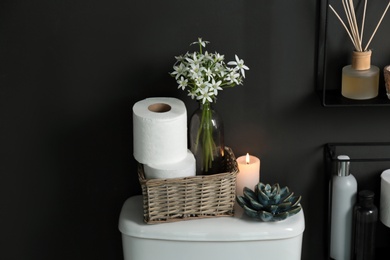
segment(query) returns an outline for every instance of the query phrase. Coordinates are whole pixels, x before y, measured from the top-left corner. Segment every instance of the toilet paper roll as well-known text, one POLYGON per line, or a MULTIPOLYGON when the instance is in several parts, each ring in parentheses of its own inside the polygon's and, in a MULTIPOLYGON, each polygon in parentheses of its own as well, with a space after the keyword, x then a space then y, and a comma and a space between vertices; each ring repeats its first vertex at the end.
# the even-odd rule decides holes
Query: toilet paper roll
POLYGON ((133 107, 133 154, 136 160, 143 164, 152 164, 156 165, 173 163, 181 161, 187 156, 187 114, 185 104, 180 100, 175 98, 161 97, 156 98, 147 98, 136 103, 133 107))
POLYGON ((194 155, 188 149, 187 155, 185 159, 176 163, 166 164, 148 164, 144 165, 144 171, 146 179, 160 179, 177 178, 195 176, 196 174, 196 164, 194 155))
POLYGON ((381 175, 381 183, 380 202, 380 219, 382 223, 388 227, 390 227, 390 169, 383 171, 381 175))

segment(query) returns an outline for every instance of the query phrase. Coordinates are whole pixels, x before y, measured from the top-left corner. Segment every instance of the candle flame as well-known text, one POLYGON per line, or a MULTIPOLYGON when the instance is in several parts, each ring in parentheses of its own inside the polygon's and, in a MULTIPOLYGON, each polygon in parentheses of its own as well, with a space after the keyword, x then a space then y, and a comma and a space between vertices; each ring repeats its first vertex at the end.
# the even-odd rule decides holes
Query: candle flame
POLYGON ((250 162, 250 157, 248 152, 246 155, 246 164, 249 164, 250 162))

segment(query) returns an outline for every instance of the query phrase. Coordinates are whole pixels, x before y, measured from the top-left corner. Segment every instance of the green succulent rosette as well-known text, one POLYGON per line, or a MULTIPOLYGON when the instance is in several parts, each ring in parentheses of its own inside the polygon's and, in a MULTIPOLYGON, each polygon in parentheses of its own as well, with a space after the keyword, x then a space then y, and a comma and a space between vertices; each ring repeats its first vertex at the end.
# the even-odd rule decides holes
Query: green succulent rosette
POLYGON ((254 191, 246 187, 243 190, 243 196, 237 196, 236 200, 243 209, 246 215, 252 218, 258 219, 265 222, 272 221, 279 221, 287 219, 287 218, 296 214, 302 209, 300 204, 301 196, 294 196, 294 192, 290 192, 288 186, 281 188, 277 182, 275 185, 264 184, 260 182, 255 187, 254 191))

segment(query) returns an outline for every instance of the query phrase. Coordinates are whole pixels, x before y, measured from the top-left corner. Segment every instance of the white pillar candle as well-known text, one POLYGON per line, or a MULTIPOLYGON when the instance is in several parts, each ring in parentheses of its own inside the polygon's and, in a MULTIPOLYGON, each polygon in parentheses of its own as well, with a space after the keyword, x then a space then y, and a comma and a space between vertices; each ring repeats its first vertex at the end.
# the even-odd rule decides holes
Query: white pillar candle
POLYGON ((236 192, 237 196, 242 196, 244 187, 247 187, 253 190, 256 184, 258 184, 260 179, 260 159, 254 156, 252 156, 247 153, 246 156, 241 156, 237 158, 237 162, 239 170, 239 173, 237 174, 236 187, 236 192))

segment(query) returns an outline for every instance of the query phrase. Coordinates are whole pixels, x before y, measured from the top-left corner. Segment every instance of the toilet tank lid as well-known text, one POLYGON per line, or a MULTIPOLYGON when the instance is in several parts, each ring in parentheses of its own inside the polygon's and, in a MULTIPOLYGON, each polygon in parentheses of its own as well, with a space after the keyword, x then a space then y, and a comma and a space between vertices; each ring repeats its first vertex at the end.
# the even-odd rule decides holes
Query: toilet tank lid
POLYGON ((119 220, 119 229, 121 233, 129 236, 147 239, 174 240, 179 241, 252 241, 282 239, 292 238, 300 235, 304 232, 305 226, 303 209, 297 214, 283 221, 277 222, 261 222, 250 218, 245 215, 240 207, 235 207, 235 217, 221 217, 166 223, 152 225, 144 223, 143 218, 143 207, 142 196, 135 196, 126 200, 122 208, 119 220))

